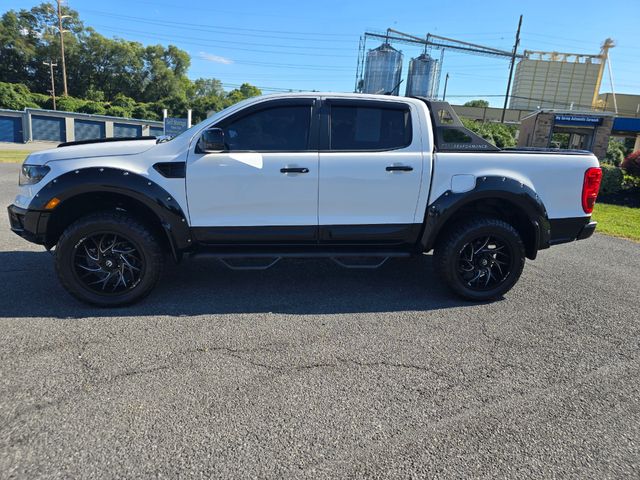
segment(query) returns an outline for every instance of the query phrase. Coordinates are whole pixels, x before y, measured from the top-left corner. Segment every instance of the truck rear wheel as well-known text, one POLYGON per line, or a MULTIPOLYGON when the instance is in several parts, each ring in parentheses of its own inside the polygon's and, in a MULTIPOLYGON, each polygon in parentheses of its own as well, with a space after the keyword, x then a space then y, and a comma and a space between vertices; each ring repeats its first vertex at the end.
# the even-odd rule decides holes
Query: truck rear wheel
POLYGON ((521 275, 525 261, 525 247, 516 229, 507 222, 494 218, 482 217, 467 220, 457 224, 444 234, 436 246, 434 254, 435 267, 441 277, 454 292, 468 300, 479 301, 490 300, 500 297, 513 287, 521 275))
POLYGON ((103 307, 115 307, 133 303, 148 295, 158 281, 163 266, 164 258, 163 252, 157 240, 151 231, 140 222, 121 212, 100 212, 81 218, 66 229, 61 236, 56 247, 56 270, 61 282, 68 292, 81 301, 103 307))

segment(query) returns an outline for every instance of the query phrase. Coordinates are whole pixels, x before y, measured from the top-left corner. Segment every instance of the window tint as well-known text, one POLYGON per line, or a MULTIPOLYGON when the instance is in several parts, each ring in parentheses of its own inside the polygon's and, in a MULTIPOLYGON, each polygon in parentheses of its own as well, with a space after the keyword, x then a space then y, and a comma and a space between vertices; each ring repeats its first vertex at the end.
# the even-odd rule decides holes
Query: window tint
POLYGON ((469 135, 460 129, 453 127, 449 128, 441 128, 443 142, 448 143, 471 143, 472 139, 469 135))
POLYGON ((307 149, 310 128, 311 106, 286 106, 269 108, 246 115, 223 126, 227 148, 231 151, 245 150, 254 151, 298 151, 307 149))
POLYGON ((331 150, 385 150, 396 149, 408 146, 411 142, 411 125, 409 109, 397 108, 399 109, 352 106, 339 106, 333 105, 331 109, 331 150))

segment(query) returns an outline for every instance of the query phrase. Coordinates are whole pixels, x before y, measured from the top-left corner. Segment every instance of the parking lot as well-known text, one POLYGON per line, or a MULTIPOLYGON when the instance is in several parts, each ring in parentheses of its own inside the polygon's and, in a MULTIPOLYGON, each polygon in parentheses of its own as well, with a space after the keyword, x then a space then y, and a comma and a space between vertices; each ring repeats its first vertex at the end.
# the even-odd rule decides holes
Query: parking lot
MULTIPOLYGON (((444 288, 432 272, 431 257, 390 261, 378 270, 346 270, 326 260, 287 260, 266 271, 230 271, 215 260, 186 261, 182 266, 169 265, 158 288, 142 304, 119 310, 98 310, 76 303, 59 285, 48 253, 10 233, 5 213, 0 220, 0 478, 156 477, 317 478, 507 477, 512 478, 637 478, 640 474, 640 322, 639 318, 640 244, 596 234, 592 239, 544 250, 536 261, 528 262, 520 283, 501 301, 479 305, 460 301, 444 288)), ((0 204, 11 204, 19 166, 0 165, 0 204)))

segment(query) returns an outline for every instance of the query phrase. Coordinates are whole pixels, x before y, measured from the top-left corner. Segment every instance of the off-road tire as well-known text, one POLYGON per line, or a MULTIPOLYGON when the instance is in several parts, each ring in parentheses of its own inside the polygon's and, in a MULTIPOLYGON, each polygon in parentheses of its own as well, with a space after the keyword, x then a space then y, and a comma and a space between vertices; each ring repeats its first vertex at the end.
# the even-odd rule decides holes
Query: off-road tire
POLYGON ((93 213, 79 219, 68 227, 59 238, 55 251, 55 264, 56 272, 64 288, 72 295, 80 301, 100 307, 117 307, 131 304, 140 300, 149 294, 156 284, 162 271, 164 263, 164 253, 158 240, 149 228, 142 223, 123 212, 114 211, 93 213), (82 246, 85 241, 93 235, 99 235, 104 233, 117 235, 129 241, 136 248, 140 258, 142 267, 137 282, 127 286, 126 290, 112 294, 96 292, 82 281, 77 273, 76 262, 77 254, 76 250, 82 246))
POLYGON ((458 295, 468 300, 475 301, 483 301, 496 299, 501 297, 513 287, 521 275, 525 262, 525 247, 517 230, 510 224, 500 219, 489 217, 480 217, 461 221, 448 229, 437 242, 434 253, 434 262, 435 270, 450 288, 458 295), (489 237, 500 239, 510 251, 509 271, 501 281, 493 287, 483 290, 471 288, 461 276, 459 268, 462 250, 469 247, 470 242, 472 251, 474 239, 484 238, 489 237))

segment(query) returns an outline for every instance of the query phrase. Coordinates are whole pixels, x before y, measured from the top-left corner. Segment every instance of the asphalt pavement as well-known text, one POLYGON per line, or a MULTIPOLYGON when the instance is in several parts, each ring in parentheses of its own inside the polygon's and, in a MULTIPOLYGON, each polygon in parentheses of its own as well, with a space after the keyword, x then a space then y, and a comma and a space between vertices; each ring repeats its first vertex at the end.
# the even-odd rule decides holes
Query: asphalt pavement
MULTIPOLYGON (((123 309, 102 310, 88 307, 71 298, 57 282, 50 254, 10 233, 6 214, 0 215, 0 478, 420 478, 640 478, 640 300, 640 244, 601 235, 543 251, 536 261, 528 261, 519 284, 502 300, 483 304, 466 303, 451 295, 434 275, 430 257, 391 260, 378 270, 346 270, 327 260, 286 260, 266 271, 230 271, 213 258, 168 266, 158 287, 143 303, 123 309)), ((0 205, 12 203, 19 166, 0 164, 0 205)))

